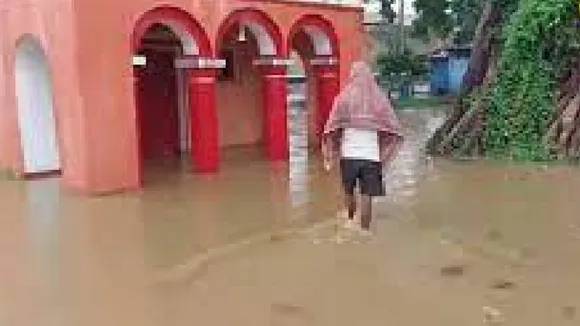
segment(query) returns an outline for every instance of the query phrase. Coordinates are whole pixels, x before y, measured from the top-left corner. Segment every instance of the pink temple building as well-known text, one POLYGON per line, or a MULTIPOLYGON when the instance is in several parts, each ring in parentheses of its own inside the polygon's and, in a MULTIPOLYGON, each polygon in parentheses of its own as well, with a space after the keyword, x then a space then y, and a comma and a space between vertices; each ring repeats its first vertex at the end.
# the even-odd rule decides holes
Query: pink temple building
POLYGON ((306 72, 308 83, 312 133, 319 132, 352 62, 360 58, 364 35, 361 6, 296 1, 252 0, 5 0, 0 3, 0 167, 22 176, 60 172, 63 183, 69 188, 88 193, 105 193, 142 188, 144 160, 165 158, 182 151, 191 156, 192 172, 214 173, 219 171, 221 149, 232 145, 258 144, 267 159, 274 161, 288 159, 287 86, 286 76, 291 52, 298 53, 306 72))

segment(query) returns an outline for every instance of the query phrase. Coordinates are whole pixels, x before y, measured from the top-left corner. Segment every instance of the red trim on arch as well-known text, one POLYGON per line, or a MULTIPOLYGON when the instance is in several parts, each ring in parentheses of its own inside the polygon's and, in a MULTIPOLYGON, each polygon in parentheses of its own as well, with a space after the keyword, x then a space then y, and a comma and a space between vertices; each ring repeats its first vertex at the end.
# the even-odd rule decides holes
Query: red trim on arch
POLYGON ((283 37, 279 27, 265 12, 251 8, 244 8, 242 9, 238 9, 230 13, 221 24, 218 30, 216 41, 218 52, 221 47, 225 38, 227 37, 228 32, 241 21, 249 21, 258 23, 264 27, 273 41, 276 48, 276 55, 281 56, 286 56, 286 47, 283 41, 283 37))
POLYGON ((301 17, 293 24, 288 37, 288 47, 291 48, 292 47, 292 43, 296 35, 300 32, 303 27, 309 26, 313 26, 318 28, 322 30, 327 36, 330 40, 331 45, 332 49, 332 56, 339 57, 340 53, 339 41, 334 27, 330 21, 320 15, 312 14, 308 14, 301 17))
POLYGON ((156 23, 161 23, 164 21, 170 21, 175 22, 183 27, 195 40, 202 56, 211 56, 212 52, 209 38, 202 26, 187 12, 176 7, 166 6, 160 6, 146 12, 136 22, 132 36, 132 42, 133 50, 136 51, 139 47, 143 37, 149 28, 156 23))

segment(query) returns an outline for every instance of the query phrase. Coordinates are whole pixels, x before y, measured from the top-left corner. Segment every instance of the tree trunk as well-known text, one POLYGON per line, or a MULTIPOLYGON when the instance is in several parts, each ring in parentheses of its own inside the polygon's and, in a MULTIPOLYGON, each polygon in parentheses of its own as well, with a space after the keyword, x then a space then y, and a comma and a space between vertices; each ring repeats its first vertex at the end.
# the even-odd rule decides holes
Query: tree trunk
MULTIPOLYGON (((488 91, 490 84, 495 78, 499 56, 500 34, 506 17, 498 1, 488 1, 484 8, 473 41, 472 53, 457 101, 442 126, 436 131, 427 144, 427 152, 432 155, 451 155, 453 150, 459 150, 458 155, 483 156, 483 141, 485 121, 485 104, 468 101, 477 88, 484 93, 488 91)), ((580 160, 580 57, 576 57, 567 74, 559 78, 555 97, 554 110, 544 137, 544 141, 559 158, 564 158, 580 160)))
POLYGON ((557 95, 557 103, 547 132, 545 136, 545 141, 553 146, 553 148, 560 158, 570 158, 576 160, 580 158, 580 57, 570 71, 570 73, 564 81, 560 83, 557 95))
MULTIPOLYGON (((463 78, 462 87, 457 101, 443 125, 436 131, 427 144, 427 151, 433 155, 444 155, 449 154, 450 150, 449 146, 452 142, 452 138, 465 136, 470 137, 481 137, 483 132, 472 133, 468 135, 469 130, 465 130, 464 125, 472 124, 472 119, 482 120, 482 112, 471 112, 469 107, 465 102, 466 97, 477 87, 481 86, 490 81, 490 67, 495 65, 498 59, 498 30, 502 23, 502 11, 500 6, 491 1, 486 3, 479 22, 473 41, 472 53, 470 59, 467 71, 463 78), (468 112, 470 116, 464 117, 468 112)), ((466 139, 466 141, 476 145, 482 143, 478 140, 472 141, 466 139)), ((478 120, 477 126, 481 126, 482 122, 478 120)))

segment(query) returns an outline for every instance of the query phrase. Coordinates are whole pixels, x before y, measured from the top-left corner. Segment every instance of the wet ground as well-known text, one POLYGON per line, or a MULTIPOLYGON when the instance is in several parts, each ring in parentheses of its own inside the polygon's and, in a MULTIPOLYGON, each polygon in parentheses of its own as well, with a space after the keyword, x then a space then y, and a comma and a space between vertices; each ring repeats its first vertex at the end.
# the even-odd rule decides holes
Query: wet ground
POLYGON ((214 177, 183 174, 175 163, 149 169, 146 190, 137 193, 97 198, 75 197, 61 190, 56 179, 29 182, 0 180, 0 326, 60 325, 178 326, 185 325, 427 325, 440 326, 501 325, 534 326, 578 325, 580 301, 580 172, 577 167, 552 167, 483 162, 455 162, 430 160, 422 154, 422 143, 443 119, 443 112, 426 110, 401 112, 409 135, 404 149, 387 176, 388 196, 377 203, 374 229, 377 237, 365 242, 335 226, 341 203, 336 174, 323 172, 319 163, 307 157, 303 117, 294 109, 291 164, 270 165, 262 160, 258 150, 246 148, 227 151, 222 173, 214 177))

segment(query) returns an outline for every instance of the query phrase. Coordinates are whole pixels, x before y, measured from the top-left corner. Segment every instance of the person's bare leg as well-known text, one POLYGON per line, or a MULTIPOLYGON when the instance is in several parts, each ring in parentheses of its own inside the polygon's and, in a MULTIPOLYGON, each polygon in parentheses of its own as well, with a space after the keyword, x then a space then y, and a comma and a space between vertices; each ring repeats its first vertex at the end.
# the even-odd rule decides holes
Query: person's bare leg
POLYGON ((365 195, 361 195, 361 228, 366 231, 370 231, 370 226, 372 218, 372 196, 365 195))
POLYGON ((345 194, 345 205, 347 209, 348 215, 348 220, 353 221, 355 216, 356 210, 356 199, 354 195, 352 194, 345 194))

